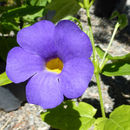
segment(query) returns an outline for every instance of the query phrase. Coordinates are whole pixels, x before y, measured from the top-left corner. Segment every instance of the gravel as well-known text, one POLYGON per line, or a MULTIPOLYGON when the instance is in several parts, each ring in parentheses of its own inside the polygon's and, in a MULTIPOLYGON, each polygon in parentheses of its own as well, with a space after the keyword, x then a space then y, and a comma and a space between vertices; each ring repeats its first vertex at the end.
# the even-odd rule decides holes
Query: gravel
MULTIPOLYGON (((9 112, 5 112, 2 110, 0 110, 0 130, 48 130, 50 127, 40 119, 40 112, 43 111, 41 107, 34 105, 26 103, 24 103, 21 107, 14 111, 9 112)), ((123 104, 130 104, 130 76, 107 77, 105 76, 101 75, 101 86, 104 104, 105 110, 107 114, 107 115, 116 107, 123 104)), ((97 17, 93 15, 93 9, 92 7, 90 14, 91 12, 91 17, 92 21, 93 31, 95 39, 95 43, 105 50, 111 37, 115 21, 110 21, 106 19, 102 19, 97 17)), ((110 55, 111 54, 114 56, 119 55, 123 55, 129 52, 130 52, 130 36, 124 31, 119 31, 109 51, 110 55)), ((98 91, 95 78, 94 76, 91 81, 88 88, 84 94, 79 100, 92 104, 94 107, 98 109, 96 116, 97 117, 101 115, 98 91)), ((89 29, 88 28, 86 23, 87 23, 85 11, 84 9, 80 9, 79 13, 78 13, 80 16, 80 20, 85 30, 89 29)))

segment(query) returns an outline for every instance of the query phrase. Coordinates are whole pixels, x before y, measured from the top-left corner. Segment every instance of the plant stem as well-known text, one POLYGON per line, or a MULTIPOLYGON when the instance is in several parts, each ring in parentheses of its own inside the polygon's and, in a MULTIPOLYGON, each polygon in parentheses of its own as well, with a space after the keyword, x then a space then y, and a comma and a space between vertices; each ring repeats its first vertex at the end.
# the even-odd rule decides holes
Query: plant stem
POLYGON ((90 13, 88 8, 86 8, 87 17, 89 29, 90 35, 90 39, 92 44, 93 52, 93 61, 95 64, 96 58, 96 52, 94 39, 92 30, 90 17, 90 13))
POLYGON ((100 101, 101 110, 102 114, 102 117, 106 117, 105 114, 104 108, 102 95, 101 88, 100 84, 99 73, 95 73, 96 80, 97 84, 98 90, 100 101))
POLYGON ((108 51, 109 50, 111 46, 116 33, 120 25, 118 22, 117 22, 114 29, 111 39, 106 50, 100 65, 100 68, 103 68, 102 64, 103 66, 104 64, 104 62, 107 55, 108 51))
POLYGON ((89 8, 90 10, 90 5, 93 3, 89 4, 89 0, 84 0, 84 7, 86 10, 87 17, 89 29, 89 33, 90 35, 89 36, 92 44, 93 52, 93 62, 95 71, 94 69, 94 71, 95 75, 98 88, 100 100, 100 103, 102 115, 104 117, 106 117, 105 114, 104 108, 102 95, 100 83, 99 74, 99 66, 98 59, 96 57, 96 52, 94 38, 92 30, 91 22, 89 8))

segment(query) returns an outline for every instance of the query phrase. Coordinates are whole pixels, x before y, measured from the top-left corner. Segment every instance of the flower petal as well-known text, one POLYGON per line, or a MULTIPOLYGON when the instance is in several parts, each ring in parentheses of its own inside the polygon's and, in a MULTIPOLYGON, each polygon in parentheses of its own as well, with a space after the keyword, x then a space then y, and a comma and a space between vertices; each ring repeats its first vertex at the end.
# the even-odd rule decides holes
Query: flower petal
POLYGON ((16 83, 22 82, 28 79, 29 78, 37 72, 38 72, 44 69, 44 62, 42 58, 40 56, 36 55, 30 54, 22 49, 21 47, 16 47, 14 48, 8 53, 6 69, 6 72, 10 80, 11 80, 16 83))
POLYGON ((63 95, 60 85, 59 87, 58 75, 56 75, 56 74, 45 71, 41 72, 32 77, 28 83, 26 87, 26 93, 27 101, 30 103, 34 104, 39 105, 45 109, 48 109, 53 108, 59 105, 63 100, 63 95))
POLYGON ((61 21, 56 25, 55 30, 54 36, 55 38, 55 43, 58 51, 58 55, 62 60, 66 61, 66 59, 70 59, 74 57, 84 57, 89 58, 91 56, 92 52, 92 48, 91 43, 89 38, 84 32, 80 30, 76 24, 72 22, 67 20, 62 20, 64 21, 61 21))
POLYGON ((92 77, 94 70, 93 64, 92 63, 89 59, 81 58, 76 58, 72 59, 68 61, 64 64, 64 67, 61 74, 60 75, 60 80, 64 95, 68 98, 76 98, 82 95, 88 86, 89 83, 92 77))
POLYGON ((46 20, 42 20, 42 21, 36 23, 31 26, 25 28, 19 31, 17 35, 17 41, 20 46, 25 49, 29 51, 31 51, 31 53, 35 53, 42 56, 43 57, 45 57, 52 56, 55 51, 56 51, 55 48, 53 40, 53 36, 55 25, 51 22, 46 20))

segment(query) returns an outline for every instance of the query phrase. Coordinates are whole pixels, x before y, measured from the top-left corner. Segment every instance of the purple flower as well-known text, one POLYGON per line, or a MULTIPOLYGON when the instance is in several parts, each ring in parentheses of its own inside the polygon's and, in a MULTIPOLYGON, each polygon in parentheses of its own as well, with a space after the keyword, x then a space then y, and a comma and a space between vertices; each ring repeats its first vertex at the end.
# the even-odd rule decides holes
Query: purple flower
POLYGON ((76 24, 70 21, 66 20, 61 21, 55 26, 52 22, 45 20, 38 22, 31 26, 23 29, 18 32, 17 37, 17 41, 20 47, 16 47, 11 50, 8 54, 7 61, 6 72, 8 76, 13 82, 18 83, 23 82, 29 79, 26 88, 26 94, 28 102, 34 104, 42 106, 44 109, 53 108, 60 104, 64 100, 64 96, 71 99, 81 96, 86 89, 90 81, 93 74, 94 68, 92 63, 89 58, 92 53, 92 47, 90 41, 88 37, 84 32, 80 30, 76 24))

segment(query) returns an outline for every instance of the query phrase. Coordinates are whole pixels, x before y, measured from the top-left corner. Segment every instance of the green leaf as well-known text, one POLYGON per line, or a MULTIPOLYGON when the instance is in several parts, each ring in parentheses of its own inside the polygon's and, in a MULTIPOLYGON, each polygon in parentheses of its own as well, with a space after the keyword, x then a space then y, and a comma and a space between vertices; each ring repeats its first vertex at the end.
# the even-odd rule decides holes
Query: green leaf
POLYGON ((106 64, 102 70, 102 72, 101 73, 107 76, 117 76, 126 75, 130 75, 130 52, 129 54, 122 56, 117 56, 112 58, 112 61, 114 62, 106 64))
POLYGON ((118 62, 106 64, 103 69, 101 73, 104 75, 109 76, 119 76, 126 75, 130 75, 130 63, 126 63, 125 61, 118 61, 118 62))
POLYGON ((111 16, 110 19, 112 20, 114 18, 119 16, 120 15, 118 11, 114 11, 111 16))
POLYGON ((8 6, 10 7, 6 6, 0 6, 0 13, 2 13, 10 9, 14 8, 14 6, 8 6))
MULTIPOLYGON (((96 51, 100 58, 103 59, 103 57, 105 53, 105 51, 98 46, 96 46, 96 51)), ((106 58, 110 59, 114 58, 108 53, 106 57, 106 58)))
POLYGON ((120 106, 113 111, 110 115, 109 119, 105 118, 98 118, 95 122, 95 130, 130 130, 130 115, 129 117, 130 113, 130 105, 124 105, 120 106))
POLYGON ((100 117, 102 118, 97 118, 94 124, 95 127, 94 130, 104 130, 105 123, 106 123, 108 119, 106 118, 100 117))
POLYGON ((53 0, 49 5, 48 3, 47 9, 50 10, 54 11, 55 13, 55 14, 52 19, 53 22, 56 22, 60 20, 61 19, 62 19, 67 16, 70 15, 72 16, 77 13, 77 12, 80 8, 80 7, 77 0, 53 0))
POLYGON ((32 24, 36 22, 36 18, 41 17, 43 16, 44 12, 44 8, 43 8, 37 12, 33 14, 28 14, 25 16, 23 16, 23 20, 26 22, 32 23, 32 24))
MULTIPOLYGON (((108 53, 106 57, 107 58, 112 61, 114 62, 118 60, 124 60, 129 61, 130 59, 130 53, 127 54, 122 56, 113 56, 108 53)), ((105 51, 98 46, 96 46, 96 50, 100 58, 103 59, 103 57, 105 53, 105 51)))
POLYGON ((95 120, 93 116, 95 115, 96 111, 97 110, 90 105, 86 103, 82 102, 81 102, 77 105, 76 106, 76 102, 70 101, 66 101, 57 107, 53 109, 47 110, 47 112, 42 113, 41 116, 42 120, 47 123, 51 125, 54 129, 55 128, 63 130, 86 130, 91 127, 95 120))
POLYGON ((16 41, 16 37, 3 37, 5 36, 2 37, 1 35, 0 40, 0 57, 4 60, 6 60, 7 54, 10 49, 16 46, 18 46, 17 42, 16 41))
POLYGON ((10 33, 10 31, 14 31, 15 32, 19 31, 19 27, 17 26, 18 25, 11 22, 3 22, 1 23, 0 24, 0 32, 4 34, 10 33))
MULTIPOLYGON (((83 3, 84 6, 83 7, 86 9, 88 9, 93 5, 94 1, 95 0, 84 0, 83 3)), ((82 7, 83 6, 81 6, 81 7, 82 7)))
POLYGON ((120 28, 121 29, 125 28, 128 24, 128 19, 126 14, 121 14, 117 11, 115 11, 111 14, 113 15, 109 18, 112 19, 116 17, 118 17, 118 22, 120 25, 119 29, 120 28))
POLYGON ((125 28, 128 24, 128 19, 126 15, 127 14, 121 14, 119 17, 118 21, 120 25, 120 29, 121 29, 125 28))
POLYGON ((28 15, 32 15, 37 12, 38 12, 42 9, 44 8, 41 6, 22 6, 20 7, 8 10, 7 12, 3 13, 0 19, 2 20, 0 21, 10 21, 15 18, 20 17, 22 17, 28 15))
POLYGON ((122 56, 117 56, 111 57, 111 60, 115 61, 118 60, 130 61, 130 53, 127 54, 122 56))
MULTIPOLYGON (((101 73, 107 76, 117 76, 126 75, 130 75, 130 53, 127 54, 122 56, 114 56, 114 57, 109 54, 108 53, 106 57, 107 61, 110 60, 113 62, 111 63, 105 64, 105 66, 103 68, 101 73)), ((96 50, 100 58, 102 59, 104 55, 105 51, 103 50, 98 46, 96 46, 96 50)))
POLYGON ((9 26, 2 26, 1 29, 0 27, 2 33, 5 33, 6 30, 6 34, 9 29, 9 31, 12 30, 16 31, 16 30, 18 31, 20 27, 19 28, 20 24, 20 20, 22 19, 22 24, 23 26, 21 27, 27 27, 25 26, 31 25, 37 21, 35 20, 39 17, 43 17, 45 10, 43 9, 46 9, 42 6, 27 6, 23 5, 23 6, 15 8, 9 10, 4 12, 0 18, 0 20, 3 25, 4 22, 4 25, 6 24, 9 26), (3 27, 5 28, 2 28, 3 27))
POLYGON ((7 74, 6 76, 6 72, 5 72, 1 74, 0 75, 0 86, 6 85, 12 83, 12 81, 8 79, 7 74))
POLYGON ((48 0, 30 0, 30 5, 35 6, 45 6, 47 4, 48 0))
POLYGON ((89 0, 85 0, 83 1, 84 7, 85 9, 89 8, 90 2, 89 0))

